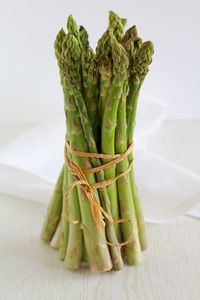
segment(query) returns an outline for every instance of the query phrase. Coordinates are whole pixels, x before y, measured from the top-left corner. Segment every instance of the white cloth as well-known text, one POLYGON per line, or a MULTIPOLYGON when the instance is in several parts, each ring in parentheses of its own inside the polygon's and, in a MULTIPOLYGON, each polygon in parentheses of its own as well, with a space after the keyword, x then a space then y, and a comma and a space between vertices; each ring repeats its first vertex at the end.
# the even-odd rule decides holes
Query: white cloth
MULTIPOLYGON (((136 179, 139 191, 141 195, 144 211, 146 221, 154 223, 161 223, 171 221, 188 212, 195 217, 200 217, 200 206, 197 205, 200 201, 200 176, 172 163, 145 150, 146 146, 150 139, 156 132, 165 118, 164 113, 164 105, 160 102, 154 99, 148 98, 140 99, 141 104, 139 108, 137 125, 135 134, 134 145, 134 159, 136 179)), ((63 117, 38 126, 30 130, 26 133, 0 149, 0 193, 6 194, 22 198, 47 204, 60 169, 63 163, 63 156, 65 129, 65 123, 63 117)))

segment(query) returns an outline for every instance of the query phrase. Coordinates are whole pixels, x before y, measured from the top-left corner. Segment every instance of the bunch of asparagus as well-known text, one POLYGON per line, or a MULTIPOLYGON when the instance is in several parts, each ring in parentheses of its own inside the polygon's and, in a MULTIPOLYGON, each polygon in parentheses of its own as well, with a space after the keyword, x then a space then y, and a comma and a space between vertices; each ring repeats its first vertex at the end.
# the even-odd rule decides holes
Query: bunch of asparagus
MULTIPOLYGON (((143 42, 137 33, 136 26, 131 27, 124 34, 124 28, 126 24, 126 19, 120 17, 112 11, 109 14, 109 23, 106 31, 99 40, 95 54, 89 44, 87 30, 82 26, 78 27, 73 17, 69 16, 67 23, 67 34, 62 28, 58 33, 55 42, 55 52, 59 68, 64 97, 64 107, 66 118, 66 141, 76 151, 107 154, 111 155, 124 153, 132 143, 136 117, 136 113, 139 93, 144 80, 149 70, 148 66, 152 62, 153 46, 151 42, 143 42)), ((102 226, 97 226, 91 210, 91 204, 83 188, 77 185, 70 189, 77 178, 70 170, 68 164, 64 164, 57 181, 48 209, 41 235, 42 239, 58 250, 60 259, 64 261, 64 265, 70 269, 77 269, 81 266, 82 262, 86 262, 92 272, 104 272, 112 269, 119 270, 123 267, 123 261, 130 265, 136 265, 142 262, 142 252, 147 246, 146 230, 140 200, 134 179, 133 156, 132 152, 117 164, 87 175, 87 182, 90 184, 115 178, 127 170, 131 170, 106 187, 101 187, 93 191, 99 204, 113 220, 123 219, 125 222, 110 222, 105 218, 102 226), (66 212, 66 193, 68 194, 67 205, 68 214, 66 212)), ((66 152, 67 160, 75 162, 78 167, 83 170, 101 166, 109 161, 109 158, 87 157, 81 157, 70 151, 66 152)))

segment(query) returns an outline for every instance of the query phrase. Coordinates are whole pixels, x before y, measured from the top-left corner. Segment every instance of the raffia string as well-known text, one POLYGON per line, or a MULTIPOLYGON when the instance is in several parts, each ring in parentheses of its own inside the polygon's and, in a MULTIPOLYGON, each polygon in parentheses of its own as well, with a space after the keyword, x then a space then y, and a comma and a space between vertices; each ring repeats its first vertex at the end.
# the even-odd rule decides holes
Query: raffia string
MULTIPOLYGON (((89 185, 86 175, 95 173, 117 164, 127 157, 131 152, 133 148, 133 144, 131 144, 125 152, 121 154, 110 155, 98 153, 94 153, 77 151, 71 147, 66 140, 64 151, 65 162, 67 166, 75 181, 73 183, 67 190, 65 197, 65 213, 67 218, 70 223, 75 224, 81 223, 77 220, 71 220, 69 215, 68 204, 68 200, 70 192, 76 187, 79 186, 83 189, 88 199, 90 206, 92 215, 96 225, 98 228, 105 227, 104 218, 110 223, 124 223, 124 222, 132 224, 131 220, 125 219, 120 219, 116 220, 112 218, 112 216, 105 211, 98 201, 94 193, 94 190, 100 189, 112 184, 114 182, 120 178, 128 174, 131 170, 132 164, 130 164, 127 170, 115 177, 111 179, 100 181, 89 185), (68 159, 67 152, 79 157, 86 158, 99 158, 110 159, 110 161, 97 167, 92 168, 83 170, 72 160, 68 159)), ((135 238, 131 235, 125 242, 117 244, 109 243, 111 242, 106 241, 109 245, 114 246, 123 246, 129 243, 135 238)))

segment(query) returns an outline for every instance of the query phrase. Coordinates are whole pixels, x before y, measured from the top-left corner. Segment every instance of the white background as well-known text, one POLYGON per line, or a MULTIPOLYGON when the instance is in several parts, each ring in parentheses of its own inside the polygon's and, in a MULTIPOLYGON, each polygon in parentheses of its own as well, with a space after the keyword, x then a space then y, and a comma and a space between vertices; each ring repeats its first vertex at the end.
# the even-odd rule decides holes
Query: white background
MULTIPOLYGON (((186 209, 186 204, 193 205, 195 199, 199 200, 199 184, 190 181, 192 176, 200 174, 200 141, 198 137, 200 130, 200 90, 199 86, 200 46, 199 30, 200 24, 200 2, 193 0, 165 0, 116 1, 57 0, 0 0, 0 146, 7 143, 34 124, 59 115, 64 117, 62 96, 53 45, 56 34, 61 26, 65 26, 67 16, 72 12, 78 23, 88 28, 93 48, 107 25, 108 10, 113 9, 123 17, 127 17, 130 25, 137 24, 139 34, 145 39, 153 40, 155 47, 155 54, 150 73, 145 82, 142 93, 149 96, 162 99, 168 104, 167 109, 168 118, 176 120, 166 121, 149 144, 147 150, 198 174, 187 173, 185 184, 177 184, 179 176, 175 179, 174 172, 170 171, 169 164, 165 160, 166 170, 158 173, 159 180, 152 180, 154 172, 160 167, 160 160, 155 161, 149 160, 153 168, 146 168, 145 174, 152 173, 146 185, 158 190, 158 197, 147 197, 149 207, 151 201, 157 200, 154 212, 163 207, 159 212, 176 212, 182 207, 186 209), (177 205, 178 194, 183 194, 183 206, 177 205), (165 198, 174 187, 178 192, 172 197, 165 198), (165 206, 172 202, 174 209, 167 210, 165 206), (160 195, 163 184, 163 196, 160 195), (191 192, 191 197, 186 196, 191 192)), ((39 194, 35 202, 27 199, 18 199, 0 194, 0 241, 2 241, 0 249, 0 283, 1 299, 58 299, 117 299, 131 299, 144 300, 148 299, 167 300, 199 300, 200 288, 199 281, 200 267, 199 260, 200 232, 199 219, 183 217, 178 221, 163 225, 148 224, 149 250, 143 255, 144 263, 138 268, 126 267, 120 272, 92 276, 87 269, 76 272, 66 270, 53 249, 39 242, 39 237, 46 207, 37 201, 44 198, 38 187, 33 186, 35 181, 29 178, 32 173, 25 173, 25 180, 18 174, 0 171, 1 188, 7 185, 10 195, 19 188, 32 189, 29 195, 39 194)), ((3 152, 18 163, 30 163, 33 169, 40 168, 49 174, 49 170, 60 156, 51 154, 52 150, 60 145, 57 139, 61 133, 55 134, 55 125, 53 130, 48 130, 41 142, 38 134, 21 141, 21 147, 15 148, 12 143, 1 151, 1 161, 3 152), (42 142, 48 143, 49 147, 45 152, 44 160, 41 150, 42 142)), ((149 110, 150 120, 154 114, 149 110)))
POLYGON ((200 2, 193 0, 143 1, 103 1, 61 0, 57 1, 49 0, 22 0, 14 1, 8 0, 4 1, 0 0, 1 5, 0 14, 0 123, 36 123, 63 113, 62 97, 57 66, 54 54, 53 44, 57 31, 65 24, 67 16, 72 13, 79 24, 83 25, 88 29, 92 46, 95 47, 97 40, 106 28, 107 24, 108 10, 112 9, 128 20, 128 25, 137 24, 139 34, 146 40, 149 39, 153 41, 155 46, 155 54, 150 73, 144 85, 142 93, 146 95, 162 99, 168 104, 167 113, 169 118, 176 119, 200 119, 200 90, 199 86, 200 46, 199 30, 200 24, 199 14, 200 10, 200 2))

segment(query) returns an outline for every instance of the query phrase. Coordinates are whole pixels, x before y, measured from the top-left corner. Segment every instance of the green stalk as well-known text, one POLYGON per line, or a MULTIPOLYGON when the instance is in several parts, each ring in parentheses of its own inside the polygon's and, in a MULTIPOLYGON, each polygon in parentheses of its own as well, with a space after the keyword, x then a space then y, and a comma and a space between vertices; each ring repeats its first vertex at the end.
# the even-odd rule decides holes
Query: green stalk
POLYGON ((83 237, 83 251, 82 258, 82 262, 88 262, 88 258, 86 248, 84 238, 84 234, 83 237))
MULTIPOLYGON (((101 152, 107 154, 115 154, 115 135, 116 119, 118 106, 122 91, 122 88, 113 82, 110 87, 104 112, 103 117, 102 129, 101 146, 101 152)), ((116 182, 114 182, 107 187, 107 191, 109 196, 111 209, 112 217, 117 220, 119 219, 119 213, 118 200, 116 182)), ((116 166, 114 165, 104 170, 105 179, 111 179, 115 178, 116 174, 115 169, 116 171, 116 166)), ((114 223, 115 232, 119 241, 121 241, 121 236, 119 223, 114 223)), ((108 159, 102 159, 103 163, 110 161, 108 159)))
MULTIPOLYGON (((61 217, 62 210, 63 194, 63 185, 64 171, 65 167, 63 166, 57 181, 51 200, 49 204, 46 218, 42 229, 41 238, 46 241, 50 241, 52 238, 56 230, 59 221, 61 217)), ((58 35, 57 38, 57 47, 61 49, 60 45, 63 38, 65 34, 63 30, 61 30, 58 35)))
POLYGON ((65 204, 64 206, 65 199, 65 195, 67 191, 68 187, 68 172, 67 167, 68 166, 64 165, 64 169, 63 188, 63 197, 62 202, 63 200, 62 209, 61 222, 60 241, 59 254, 59 258, 62 260, 64 260, 66 253, 68 241, 69 225, 67 218, 66 220, 65 209, 65 204))
POLYGON ((63 196, 62 190, 64 171, 64 167, 63 167, 57 180, 52 197, 48 206, 47 215, 46 215, 41 234, 41 239, 48 242, 51 240, 56 230, 58 224, 61 217, 62 205, 62 194, 63 196))
MULTIPOLYGON (((82 71, 83 85, 83 89, 84 99, 87 109, 88 115, 90 119, 93 131, 93 133, 95 140, 98 146, 99 134, 99 121, 98 100, 98 75, 96 65, 95 55, 91 47, 87 46, 85 46, 82 52, 81 61, 82 71)), ((80 31, 83 32, 83 29, 80 31)), ((87 44, 86 42, 85 40, 85 44, 87 44)))
MULTIPOLYGON (((113 62, 113 78, 112 83, 110 87, 103 116, 102 130, 101 143, 101 147, 102 153, 109 154, 115 154, 115 132, 117 120, 117 114, 119 102, 122 94, 125 77, 125 73, 127 72, 128 62, 127 56, 125 51, 123 47, 116 41, 115 41, 112 48, 113 62)), ((108 194, 110 199, 112 215, 114 219, 119 219, 119 214, 118 201, 116 181, 111 184, 107 188, 108 194)), ((111 179, 115 178, 116 174, 116 166, 114 165, 104 170, 105 178, 107 179, 111 179)), ((120 227, 118 222, 114 224, 116 233, 120 238, 120 227)), ((104 164, 109 161, 108 159, 103 159, 104 164)))
POLYGON ((137 76, 130 81, 130 88, 129 93, 127 99, 127 106, 129 103, 129 110, 128 107, 126 108, 127 120, 128 129, 127 132, 127 136, 128 144, 132 143, 135 125, 136 119, 137 106, 138 102, 139 93, 141 85, 141 82, 137 76))
MULTIPOLYGON (((65 215, 65 208, 64 204, 65 200, 65 195, 68 188, 68 182, 67 184, 68 178, 68 173, 66 164, 64 164, 64 172, 63 183, 62 200, 63 204, 62 207, 61 226, 60 241, 59 254, 59 258, 63 260, 64 260, 66 253, 68 239, 69 225, 65 215)), ((66 35, 63 29, 61 29, 57 35, 54 46, 55 50, 55 54, 58 61, 59 60, 61 56, 62 50, 62 46, 64 39, 66 35)), ((61 81, 61 85, 62 84, 63 76, 63 68, 60 68, 61 81)), ((61 62, 60 63, 60 67, 63 65, 63 61, 61 62)))
MULTIPOLYGON (((136 107, 137 98, 140 82, 138 76, 135 76, 133 81, 132 78, 132 73, 133 65, 135 61, 136 54, 141 47, 143 41, 138 37, 137 32, 136 25, 127 30, 122 40, 123 45, 126 50, 129 57, 129 93, 127 98, 126 109, 126 118, 128 126, 127 134, 128 142, 127 146, 131 145, 133 138, 133 129, 135 125, 136 107)), ((145 226, 143 214, 134 178, 134 171, 133 164, 129 175, 133 200, 138 224, 138 230, 142 251, 146 247, 147 243, 147 239, 145 226)), ((133 154, 131 153, 128 158, 129 164, 133 162, 133 154)))
MULTIPOLYGON (((136 53, 135 60, 132 66, 132 80, 130 81, 131 87, 130 92, 128 97, 131 108, 131 110, 128 116, 128 137, 127 142, 129 146, 132 142, 136 120, 136 115, 139 93, 140 89, 144 80, 144 79, 148 72, 148 66, 152 60, 153 50, 153 46, 151 42, 146 42, 142 44, 142 45, 136 53)), ((147 236, 146 229, 143 212, 141 204, 135 181, 134 170, 133 166, 130 172, 131 187, 133 198, 135 209, 137 219, 138 227, 141 249, 144 250, 147 248, 147 236)), ((133 152, 128 156, 129 163, 133 163, 133 152)))
MULTIPOLYGON (((69 196, 68 203, 69 214, 70 220, 78 220, 79 222, 80 223, 74 224, 69 222, 69 230, 68 241, 67 250, 64 263, 65 266, 70 269, 78 269, 80 266, 83 250, 83 236, 82 231, 80 227, 81 221, 81 217, 79 204, 78 193, 77 188, 75 188, 70 192, 69 196)), ((74 180, 72 175, 68 171, 68 185, 69 187, 73 184, 74 180)), ((71 155, 69 153, 68 155, 68 159, 71 159, 71 155)))
POLYGON ((56 230, 50 242, 50 246, 55 249, 59 249, 60 243, 60 234, 61 224, 61 220, 57 226, 56 230))
MULTIPOLYGON (((76 224, 69 222, 68 229, 68 240, 67 247, 65 252, 66 254, 64 260, 64 264, 67 268, 72 269, 77 269, 80 267, 83 251, 83 235, 81 227, 80 229, 81 220, 81 216, 78 196, 78 192, 76 187, 69 193, 68 204, 68 208, 69 216, 70 220, 77 220, 80 222, 76 224)), ((73 177, 68 170, 68 178, 67 176, 68 184, 68 188, 72 185, 74 181, 73 177)), ((68 91, 67 89, 63 89, 65 107, 66 107, 69 95, 68 91)), ((67 157, 70 161, 72 158, 70 153, 67 153, 67 157)), ((67 112, 65 108, 65 112, 66 117, 67 119, 67 112)))
POLYGON ((106 101, 111 83, 112 81, 112 67, 110 62, 107 57, 104 57, 99 64, 100 82, 100 87, 99 104, 100 118, 102 122, 102 116, 103 116, 106 103, 106 101))
MULTIPOLYGON (((98 62, 99 67, 100 79, 100 115, 102 127, 101 130, 101 150, 105 153, 110 154, 114 154, 114 134, 115 128, 114 128, 110 130, 111 140, 106 137, 106 129, 110 116, 109 117, 111 111, 112 115, 111 117, 114 121, 114 127, 115 127, 117 110, 120 96, 121 92, 121 87, 115 84, 115 80, 112 80, 113 72, 112 67, 112 46, 115 41, 122 38, 125 22, 121 22, 121 20, 119 16, 112 12, 109 12, 109 23, 107 31, 103 35, 99 40, 96 50, 96 54, 98 62), (112 98, 116 93, 116 98, 113 105, 112 102, 112 98), (105 145, 105 144, 108 140, 112 142, 105 145), (114 110, 112 112, 112 105, 114 110)), ((115 219, 119 219, 119 213, 118 204, 116 183, 114 182, 113 184, 107 187, 108 197, 109 195, 112 217, 115 219)), ((115 166, 105 169, 104 174, 106 179, 110 179, 115 177, 115 166)), ((120 227, 118 223, 114 223, 114 226, 118 241, 121 241, 120 227)), ((108 160, 103 160, 104 163, 108 160)))
MULTIPOLYGON (((122 231, 123 235, 125 241, 129 239, 132 235, 133 240, 125 246, 126 260, 129 265, 141 263, 142 259, 140 243, 138 233, 137 221, 136 218, 134 205, 132 195, 131 187, 130 183, 129 174, 127 174, 117 180, 118 195, 119 199, 121 217, 131 221, 131 223, 125 222, 121 224, 122 231)), ((126 104, 127 88, 128 84, 126 82, 123 94, 119 104, 117 120, 116 137, 116 153, 124 153, 127 149, 127 133, 126 110, 126 104)), ((117 175, 119 175, 127 170, 129 166, 129 162, 127 157, 117 164, 117 175)))
POLYGON ((122 39, 122 44, 124 47, 126 51, 129 58, 129 84, 129 93, 127 98, 126 109, 127 120, 127 124, 129 124, 130 115, 131 115, 133 102, 132 99, 136 89, 137 89, 137 85, 135 88, 135 84, 137 84, 137 81, 132 82, 132 73, 133 65, 135 61, 136 54, 141 47, 142 45, 142 40, 138 37, 137 33, 137 29, 136 26, 132 26, 132 27, 128 29, 122 39))
POLYGON ((111 34, 111 30, 107 30, 102 37, 102 38, 99 39, 97 48, 96 49, 96 54, 98 65, 98 69, 100 76, 99 75, 100 80, 99 85, 99 104, 100 120, 102 124, 102 120, 105 106, 108 93, 112 80, 112 66, 110 56, 113 40, 113 34, 111 34))
POLYGON ((98 43, 96 50, 96 55, 98 63, 98 67, 100 75, 100 92, 99 103, 100 117, 102 122, 102 118, 104 111, 105 107, 109 89, 112 81, 112 66, 111 62, 112 58, 111 51, 112 53, 112 45, 114 40, 113 38, 114 36, 116 40, 120 42, 124 32, 124 27, 126 24, 126 19, 120 18, 117 14, 110 10, 109 15, 109 21, 108 28, 106 31, 99 40, 98 43))
MULTIPOLYGON (((148 244, 146 228, 142 207, 135 181, 134 170, 134 168, 132 164, 132 167, 130 173, 130 177, 131 187, 133 198, 137 219, 139 236, 140 239, 141 249, 144 250, 147 248, 148 244)), ((136 88, 132 96, 132 104, 133 102, 132 111, 129 120, 128 141, 128 146, 132 142, 135 123, 136 111, 138 101, 139 91, 139 87, 138 89, 136 88)), ((130 153, 128 158, 129 162, 133 164, 133 160, 133 153, 130 153)), ((134 87, 138 84, 133 84, 134 87)))

